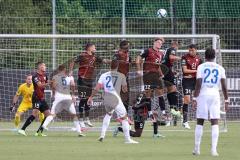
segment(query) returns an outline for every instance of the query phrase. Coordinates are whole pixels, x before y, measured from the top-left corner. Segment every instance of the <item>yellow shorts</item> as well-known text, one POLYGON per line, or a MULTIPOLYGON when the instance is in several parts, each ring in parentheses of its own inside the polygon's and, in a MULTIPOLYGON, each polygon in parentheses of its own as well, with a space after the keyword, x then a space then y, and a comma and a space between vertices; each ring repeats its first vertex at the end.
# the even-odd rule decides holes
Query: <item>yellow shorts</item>
POLYGON ((32 103, 21 103, 18 108, 17 111, 18 112, 25 112, 32 108, 32 103))

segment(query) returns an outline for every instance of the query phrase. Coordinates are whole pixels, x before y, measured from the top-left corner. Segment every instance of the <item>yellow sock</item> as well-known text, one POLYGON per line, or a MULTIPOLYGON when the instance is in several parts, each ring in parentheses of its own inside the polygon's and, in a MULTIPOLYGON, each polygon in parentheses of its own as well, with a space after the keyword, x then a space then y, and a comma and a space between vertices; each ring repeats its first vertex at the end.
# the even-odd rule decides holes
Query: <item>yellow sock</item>
POLYGON ((20 119, 20 115, 16 114, 15 117, 14 123, 16 128, 18 128, 21 120, 20 119))
POLYGON ((41 123, 44 119, 44 114, 40 112, 39 113, 39 120, 41 123))

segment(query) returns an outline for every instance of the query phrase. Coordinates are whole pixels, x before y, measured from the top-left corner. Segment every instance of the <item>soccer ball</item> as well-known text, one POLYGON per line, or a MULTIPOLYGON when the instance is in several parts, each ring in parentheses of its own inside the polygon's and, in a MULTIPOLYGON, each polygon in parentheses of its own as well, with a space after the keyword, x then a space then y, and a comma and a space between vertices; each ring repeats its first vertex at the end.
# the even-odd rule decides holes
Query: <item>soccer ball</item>
POLYGON ((157 16, 160 18, 165 18, 167 15, 167 11, 164 9, 159 9, 157 12, 157 16))

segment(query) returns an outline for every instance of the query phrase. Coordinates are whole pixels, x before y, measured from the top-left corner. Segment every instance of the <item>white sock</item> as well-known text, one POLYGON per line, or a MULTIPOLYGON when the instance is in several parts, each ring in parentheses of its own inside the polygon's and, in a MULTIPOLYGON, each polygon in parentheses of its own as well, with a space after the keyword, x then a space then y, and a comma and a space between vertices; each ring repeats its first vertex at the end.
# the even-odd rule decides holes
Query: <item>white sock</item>
POLYGON ((200 151, 201 138, 203 133, 203 126, 201 125, 196 125, 195 132, 195 149, 196 151, 200 151))
POLYGON ((130 140, 129 127, 130 129, 129 124, 127 119, 125 119, 122 121, 122 125, 124 136, 125 136, 125 140, 128 141, 130 140))
POLYGON ((49 115, 44 122, 42 126, 45 128, 46 128, 53 119, 53 116, 51 115, 49 115))
POLYGON ((81 128, 78 120, 74 120, 73 123, 76 129, 77 133, 81 133, 81 128))
POLYGON ((104 138, 108 127, 110 123, 111 117, 110 115, 106 114, 103 120, 103 122, 101 132, 101 137, 104 138))
POLYGON ((219 125, 212 125, 212 151, 215 152, 217 151, 217 147, 219 134, 219 125))

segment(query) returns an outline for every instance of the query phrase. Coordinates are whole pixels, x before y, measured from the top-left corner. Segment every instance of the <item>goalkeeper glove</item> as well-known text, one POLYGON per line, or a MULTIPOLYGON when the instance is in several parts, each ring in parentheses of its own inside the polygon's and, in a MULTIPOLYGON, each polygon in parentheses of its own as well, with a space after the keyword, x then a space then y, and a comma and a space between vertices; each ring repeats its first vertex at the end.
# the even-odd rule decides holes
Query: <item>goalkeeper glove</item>
POLYGON ((15 108, 15 105, 17 104, 13 103, 10 108, 10 111, 13 112, 14 112, 15 108))

